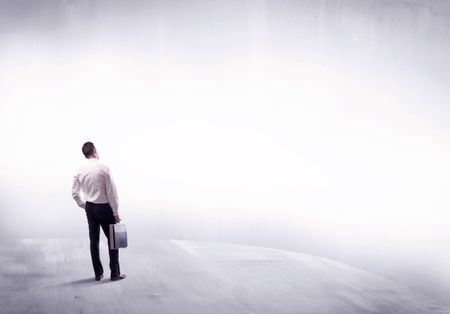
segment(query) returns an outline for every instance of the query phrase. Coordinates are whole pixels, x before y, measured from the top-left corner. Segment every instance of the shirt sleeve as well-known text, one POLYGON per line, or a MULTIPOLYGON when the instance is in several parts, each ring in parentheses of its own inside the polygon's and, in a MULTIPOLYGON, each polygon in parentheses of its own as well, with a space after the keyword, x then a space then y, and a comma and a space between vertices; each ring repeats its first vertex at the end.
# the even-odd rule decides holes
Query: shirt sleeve
POLYGON ((72 196, 74 200, 75 200, 79 207, 84 208, 86 207, 86 203, 81 196, 81 184, 79 181, 78 175, 75 175, 73 179, 72 192, 72 196))
POLYGON ((109 168, 105 176, 105 184, 108 201, 113 211, 113 215, 118 215, 118 199, 117 190, 110 171, 109 172, 109 168))

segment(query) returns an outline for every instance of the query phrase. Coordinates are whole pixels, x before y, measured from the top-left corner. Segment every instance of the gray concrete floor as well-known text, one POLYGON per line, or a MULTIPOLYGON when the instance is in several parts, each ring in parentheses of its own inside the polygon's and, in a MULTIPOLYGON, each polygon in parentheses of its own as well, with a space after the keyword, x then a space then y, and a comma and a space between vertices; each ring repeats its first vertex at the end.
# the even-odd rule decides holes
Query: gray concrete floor
MULTIPOLYGON (((121 250, 121 269, 129 278, 118 282, 110 282, 107 274, 101 282, 94 281, 89 252, 88 239, 29 239, 25 240, 0 240, 0 313, 108 313, 267 313, 347 313, 450 313, 450 309, 438 306, 435 301, 392 281, 346 265, 317 257, 279 250, 219 243, 160 240, 153 240, 121 250)), ((108 262, 104 243, 102 257, 106 270, 108 262)))

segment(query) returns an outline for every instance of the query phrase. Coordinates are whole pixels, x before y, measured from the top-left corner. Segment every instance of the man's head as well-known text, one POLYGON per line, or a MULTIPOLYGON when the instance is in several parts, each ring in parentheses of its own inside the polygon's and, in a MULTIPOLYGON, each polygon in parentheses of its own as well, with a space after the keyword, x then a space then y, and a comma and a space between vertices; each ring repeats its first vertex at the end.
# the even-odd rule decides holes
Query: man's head
POLYGON ((82 151, 85 157, 88 158, 98 158, 98 155, 95 147, 93 143, 91 142, 85 142, 82 147, 82 151))

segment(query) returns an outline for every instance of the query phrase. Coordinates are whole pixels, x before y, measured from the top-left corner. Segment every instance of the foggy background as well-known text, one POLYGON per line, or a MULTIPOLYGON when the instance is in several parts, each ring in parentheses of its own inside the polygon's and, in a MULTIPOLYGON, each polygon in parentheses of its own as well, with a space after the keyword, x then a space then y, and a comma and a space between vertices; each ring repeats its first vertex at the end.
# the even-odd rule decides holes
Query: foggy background
POLYGON ((130 243, 147 238, 162 238, 230 242, 292 250, 342 261, 402 282, 449 305, 450 271, 449 187, 450 169, 450 5, 449 1, 401 0, 207 1, 89 1, 0 0, 0 238, 89 237, 84 211, 71 198, 72 177, 85 161, 80 148, 85 141, 94 141, 102 161, 111 168, 119 193, 120 213, 129 230, 130 243))

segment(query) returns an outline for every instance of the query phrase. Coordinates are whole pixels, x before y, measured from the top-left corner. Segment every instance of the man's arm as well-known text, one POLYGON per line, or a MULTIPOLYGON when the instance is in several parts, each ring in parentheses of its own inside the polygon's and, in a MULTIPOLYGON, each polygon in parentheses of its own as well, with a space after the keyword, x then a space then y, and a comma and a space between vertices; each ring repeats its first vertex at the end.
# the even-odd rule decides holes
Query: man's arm
POLYGON ((119 223, 121 219, 120 219, 118 211, 118 197, 116 187, 112 178, 111 171, 110 173, 109 168, 105 175, 105 184, 108 201, 113 211, 113 214, 116 220, 116 223, 119 223))
POLYGON ((74 200, 75 200, 79 207, 84 208, 85 208, 86 204, 86 203, 82 198, 80 194, 81 188, 81 183, 79 182, 78 175, 75 175, 73 179, 72 192, 72 196, 74 200))

